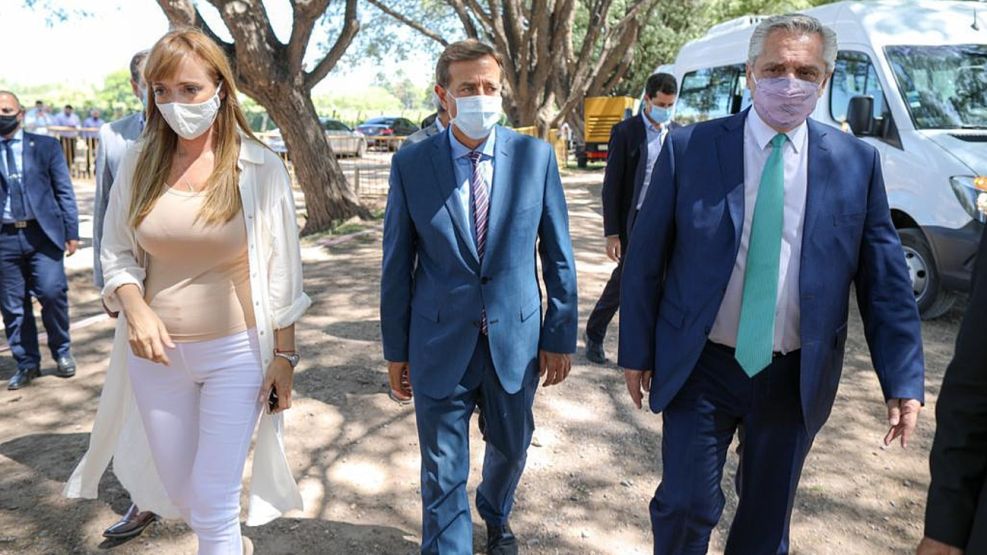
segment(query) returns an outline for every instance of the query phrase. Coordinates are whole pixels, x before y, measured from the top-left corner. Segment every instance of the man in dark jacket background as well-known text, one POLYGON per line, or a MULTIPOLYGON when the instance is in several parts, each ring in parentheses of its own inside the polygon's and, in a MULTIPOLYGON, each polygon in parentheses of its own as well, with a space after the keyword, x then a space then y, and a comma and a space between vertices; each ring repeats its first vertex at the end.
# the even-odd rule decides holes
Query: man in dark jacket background
POLYGON ((679 126, 670 120, 671 112, 677 98, 678 89, 675 77, 666 73, 655 73, 646 81, 644 101, 639 116, 626 119, 613 127, 609 144, 602 196, 607 255, 617 265, 587 322, 586 333, 586 356, 593 363, 604 364, 606 359, 603 343, 608 326, 619 307, 621 269, 621 258, 626 246, 633 220, 645 197, 650 181, 651 173, 668 131, 679 126))

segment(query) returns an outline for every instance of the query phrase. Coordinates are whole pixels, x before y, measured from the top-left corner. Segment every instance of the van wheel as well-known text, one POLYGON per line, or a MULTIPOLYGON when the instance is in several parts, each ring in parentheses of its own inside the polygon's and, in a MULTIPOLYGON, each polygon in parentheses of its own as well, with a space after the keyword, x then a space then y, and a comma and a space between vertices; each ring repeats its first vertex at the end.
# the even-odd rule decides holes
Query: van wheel
POLYGON ((922 319, 927 320, 938 318, 947 312, 955 302, 955 297, 952 293, 942 289, 940 279, 929 244, 920 230, 912 228, 898 229, 902 244, 914 295, 922 319))

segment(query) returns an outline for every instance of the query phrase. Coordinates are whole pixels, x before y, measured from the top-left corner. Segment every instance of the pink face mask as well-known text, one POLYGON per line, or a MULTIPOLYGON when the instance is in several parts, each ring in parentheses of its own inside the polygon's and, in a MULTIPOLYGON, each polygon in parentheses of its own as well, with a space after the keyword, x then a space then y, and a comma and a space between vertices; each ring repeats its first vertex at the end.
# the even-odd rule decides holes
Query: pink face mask
POLYGON ((805 121, 815 108, 818 99, 819 85, 812 82, 784 77, 774 78, 754 79, 755 89, 753 96, 753 102, 758 114, 770 127, 787 130, 795 128, 805 121))

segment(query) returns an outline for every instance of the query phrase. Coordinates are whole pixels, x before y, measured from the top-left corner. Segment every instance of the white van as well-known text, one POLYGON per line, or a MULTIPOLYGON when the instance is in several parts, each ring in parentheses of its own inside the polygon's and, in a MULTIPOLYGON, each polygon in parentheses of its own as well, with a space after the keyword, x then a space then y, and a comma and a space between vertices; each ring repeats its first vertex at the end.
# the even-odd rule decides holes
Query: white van
MULTIPOLYGON (((881 0, 866 2, 840 2, 804 11, 835 30, 838 36, 839 52, 834 75, 812 116, 816 120, 853 133, 880 149, 892 216, 902 240, 916 298, 923 317, 934 318, 949 310, 955 297, 952 292, 968 290, 976 251, 987 217, 978 210, 978 200, 987 207, 987 5, 978 2, 881 0)), ((751 104, 744 73, 750 35, 761 17, 744 17, 714 26, 705 36, 682 47, 672 70, 681 86, 674 119, 683 124, 735 114, 751 104)))

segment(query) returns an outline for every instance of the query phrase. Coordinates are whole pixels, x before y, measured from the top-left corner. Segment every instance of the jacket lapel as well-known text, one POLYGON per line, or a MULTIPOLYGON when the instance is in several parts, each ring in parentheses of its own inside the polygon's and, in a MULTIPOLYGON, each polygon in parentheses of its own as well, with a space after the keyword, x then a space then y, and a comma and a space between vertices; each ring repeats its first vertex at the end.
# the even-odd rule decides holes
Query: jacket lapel
POLYGON ((804 225, 802 239, 802 246, 803 260, 806 260, 805 254, 816 231, 821 213, 825 211, 825 197, 828 187, 829 176, 833 174, 832 162, 826 139, 827 129, 823 126, 808 119, 808 148, 807 187, 804 225))
POLYGON ((503 226, 507 215, 510 210, 509 201, 512 197, 510 188, 512 181, 512 169, 510 157, 512 151, 511 144, 511 137, 502 128, 498 128, 495 137, 493 184, 490 193, 489 220, 487 235, 487 242, 486 253, 492 253, 499 242, 499 233, 503 226))
POLYGON ((433 169, 435 173, 434 182, 439 190, 440 198, 444 199, 444 203, 456 230, 459 234, 461 239, 466 245, 475 262, 479 265, 479 259, 466 214, 463 209, 457 197, 456 190, 457 185, 451 157, 451 150, 448 139, 443 136, 433 141, 434 152, 432 158, 433 169))
POLYGON ((744 160, 744 125, 747 115, 747 110, 724 121, 725 132, 717 138, 717 154, 721 176, 721 184, 724 190, 730 216, 733 224, 734 236, 733 252, 735 256, 739 248, 745 213, 744 160))
MULTIPOLYGON (((29 183, 42 182, 35 179, 34 173, 39 165, 36 160, 37 152, 36 144, 33 136, 25 132, 22 137, 21 185, 26 203, 33 207, 34 205, 31 199, 32 192, 29 183)), ((72 168, 69 168, 69 174, 71 175, 72 168)), ((58 152, 57 155, 61 156, 62 152, 58 152)))

